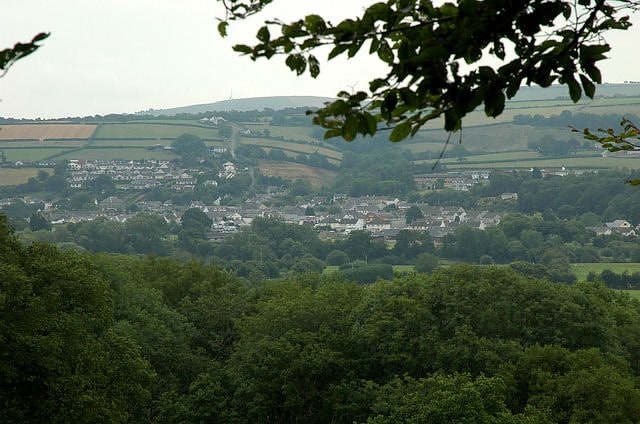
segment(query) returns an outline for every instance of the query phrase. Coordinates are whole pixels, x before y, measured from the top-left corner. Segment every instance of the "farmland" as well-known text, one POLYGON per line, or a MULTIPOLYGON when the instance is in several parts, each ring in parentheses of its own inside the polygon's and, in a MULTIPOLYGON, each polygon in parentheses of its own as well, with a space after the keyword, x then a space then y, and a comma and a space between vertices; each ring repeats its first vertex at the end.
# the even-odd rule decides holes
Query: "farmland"
POLYGON ((336 176, 335 172, 324 169, 312 167, 301 164, 289 162, 281 162, 269 160, 260 160, 260 169, 263 174, 269 176, 277 176, 282 178, 291 180, 302 179, 307 179, 314 188, 329 187, 333 185, 336 176))
POLYGON ((629 273, 640 272, 640 263, 581 263, 577 264, 572 264, 571 269, 572 273, 575 274, 580 281, 585 281, 589 273, 591 272, 598 274, 605 270, 609 270, 618 273, 622 273, 626 272, 629 273))
POLYGON ((78 124, 21 124, 19 125, 4 125, 0 126, 0 140, 39 140, 62 139, 87 139, 92 136, 96 129, 96 125, 78 124))
POLYGON ((174 139, 181 135, 186 133, 194 135, 206 140, 215 140, 219 139, 217 128, 200 125, 186 121, 181 124, 177 124, 173 121, 169 122, 147 123, 140 123, 136 122, 117 124, 104 124, 99 126, 93 138, 102 139, 174 139))
POLYGON ((35 177, 38 173, 38 171, 42 170, 51 174, 53 170, 49 169, 37 169, 33 168, 11 169, 0 168, 0 185, 16 185, 26 183, 30 178, 35 177))
MULTIPOLYGON (((450 171, 482 168, 489 169, 553 168, 562 167, 585 169, 608 169, 615 168, 640 169, 640 160, 621 154, 601 156, 602 150, 588 146, 562 157, 543 156, 529 148, 529 143, 548 137, 565 142, 571 138, 583 144, 582 136, 563 126, 516 125, 513 118, 519 115, 544 118, 559 115, 565 110, 572 113, 611 114, 634 114, 640 117, 640 95, 631 90, 628 97, 622 97, 629 86, 603 86, 603 97, 574 104, 568 99, 560 97, 543 99, 536 95, 520 100, 508 102, 504 113, 496 119, 488 119, 481 110, 469 114, 462 132, 453 135, 448 146, 439 162, 450 171), (460 143, 465 156, 452 155, 452 149, 460 143)), ((0 126, 0 149, 7 161, 35 161, 47 159, 175 159, 175 155, 161 149, 148 149, 157 145, 168 147, 174 139, 183 134, 193 134, 203 139, 208 146, 230 148, 233 142, 222 136, 218 126, 202 124, 194 117, 182 119, 178 117, 133 119, 129 121, 125 115, 120 121, 101 121, 96 118, 88 118, 75 122, 34 122, 0 126)), ((318 138, 320 131, 305 123, 312 119, 302 116, 300 110, 295 110, 284 121, 281 114, 238 115, 244 120, 234 121, 228 116, 228 122, 240 130, 233 144, 260 147, 267 154, 274 149, 282 150, 291 161, 302 155, 318 154, 325 157, 332 165, 341 165, 344 143, 329 143, 318 138), (278 125, 272 125, 271 120, 278 118, 278 125), (286 122, 298 122, 288 126, 286 122)), ((410 150, 415 157, 414 164, 429 166, 436 163, 443 149, 445 141, 450 135, 441 130, 441 123, 433 122, 426 126, 412 138, 394 146, 401 150, 410 150)), ((334 175, 320 175, 318 170, 312 170, 287 162, 271 163, 263 160, 264 172, 273 175, 309 178, 316 185, 323 185, 334 179, 334 175)), ((553 88, 549 94, 567 95, 553 88)))

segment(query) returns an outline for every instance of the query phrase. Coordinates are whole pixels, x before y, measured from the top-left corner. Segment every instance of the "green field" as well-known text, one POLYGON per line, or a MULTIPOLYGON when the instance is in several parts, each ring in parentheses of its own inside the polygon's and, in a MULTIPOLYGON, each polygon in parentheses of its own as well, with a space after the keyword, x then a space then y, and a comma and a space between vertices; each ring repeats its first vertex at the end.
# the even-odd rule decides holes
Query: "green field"
POLYGON ((91 147, 116 147, 120 146, 129 147, 147 147, 154 146, 158 144, 165 146, 170 146, 171 142, 168 140, 146 140, 134 139, 130 140, 126 139, 100 139, 96 140, 92 140, 91 147))
POLYGON ((60 156, 56 159, 75 159, 98 160, 121 159, 125 160, 148 159, 170 160, 177 158, 173 154, 161 151, 150 151, 145 148, 124 148, 114 146, 113 148, 95 149, 84 149, 80 151, 71 152, 60 156))
POLYGON ((36 161, 56 157, 60 154, 66 151, 76 149, 64 148, 26 148, 22 149, 8 149, 4 150, 6 157, 8 161, 16 161, 20 160, 27 161, 36 161))
POLYGON ((243 138, 239 144, 245 144, 256 145, 261 147, 279 149, 308 154, 317 152, 330 159, 342 159, 342 153, 337 151, 314 145, 296 142, 279 140, 271 138, 243 138))
POLYGON ((585 281, 588 274, 591 272, 598 274, 605 270, 609 270, 618 273, 626 272, 631 273, 640 271, 640 263, 580 263, 571 265, 571 272, 581 281, 585 281))
MULTIPOLYGON (((414 266, 412 265, 393 265, 393 268, 394 272, 407 273, 413 272, 414 270, 414 266)), ((326 266, 323 272, 324 275, 326 275, 334 273, 339 271, 339 266, 326 266)))
POLYGON ((132 139, 141 138, 164 139, 174 139, 183 134, 192 134, 204 139, 214 140, 219 139, 218 128, 206 127, 194 124, 184 124, 178 125, 174 124, 150 123, 132 123, 121 124, 104 124, 99 126, 95 133, 93 138, 110 139, 132 139))
POLYGON ((0 185, 16 185, 25 183, 30 179, 28 178, 36 177, 39 171, 44 171, 49 173, 50 175, 53 174, 53 170, 49 168, 20 168, 16 169, 8 168, 0 168, 0 185))

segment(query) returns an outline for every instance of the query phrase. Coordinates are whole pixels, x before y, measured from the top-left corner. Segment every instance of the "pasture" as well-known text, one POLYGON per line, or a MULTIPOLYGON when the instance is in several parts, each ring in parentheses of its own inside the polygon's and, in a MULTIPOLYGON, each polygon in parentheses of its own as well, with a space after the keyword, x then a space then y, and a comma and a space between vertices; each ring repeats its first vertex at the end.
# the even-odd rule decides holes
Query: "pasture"
POLYGON ((93 138, 105 139, 174 139, 183 134, 191 134, 207 140, 215 140, 219 139, 218 128, 186 123, 181 124, 155 123, 144 123, 131 122, 119 124, 103 124, 98 127, 93 138))
POLYGON ((36 161, 53 158, 58 156, 64 152, 77 149, 75 148, 55 148, 43 147, 41 148, 33 148, 11 149, 4 149, 6 160, 14 162, 19 160, 26 161, 36 161))
POLYGON ((336 177, 336 172, 320 168, 313 167, 302 164, 290 162, 283 162, 261 159, 259 163, 261 173, 267 176, 275 176, 290 180, 303 179, 308 180, 313 188, 329 187, 333 185, 336 177))
POLYGON ((98 160, 106 160, 115 159, 130 160, 147 159, 170 160, 177 157, 173 154, 162 151, 151 151, 146 148, 139 148, 127 146, 126 148, 121 146, 113 146, 110 148, 88 148, 63 154, 55 159, 75 159, 98 160))
POLYGON ((589 273, 592 272, 598 274, 605 270, 609 270, 618 273, 622 273, 626 272, 629 273, 640 272, 640 263, 578 263, 574 264, 571 264, 571 272, 581 281, 585 281, 589 273))
POLYGON ((97 125, 79 124, 58 124, 45 123, 41 124, 0 125, 0 140, 38 140, 61 139, 87 139, 93 135, 96 129, 97 125))
POLYGON ((47 172, 51 175, 53 174, 53 170, 49 168, 0 168, 0 186, 9 185, 14 185, 23 184, 27 182, 29 178, 36 177, 39 171, 43 171, 47 172))
POLYGON ((342 160, 342 153, 338 151, 314 145, 292 141, 287 141, 268 138, 244 138, 239 142, 242 144, 254 145, 266 148, 280 149, 300 153, 309 154, 317 152, 330 159, 342 160))

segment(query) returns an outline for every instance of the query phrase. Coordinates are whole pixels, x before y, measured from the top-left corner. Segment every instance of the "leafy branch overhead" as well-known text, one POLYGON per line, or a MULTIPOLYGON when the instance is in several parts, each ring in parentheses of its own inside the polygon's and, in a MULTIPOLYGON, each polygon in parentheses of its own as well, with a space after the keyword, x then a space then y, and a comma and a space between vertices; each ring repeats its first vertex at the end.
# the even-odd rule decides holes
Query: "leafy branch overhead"
POLYGON ((4 76, 15 62, 29 55, 35 51, 40 47, 37 43, 46 39, 49 35, 49 33, 39 33, 30 42, 24 43, 17 43, 11 48, 7 48, 1 51, 0 52, 0 77, 4 76))
MULTIPOLYGON (((482 105, 487 116, 496 117, 503 112, 506 99, 514 97, 522 84, 546 86, 556 83, 567 85, 572 101, 577 102, 583 94, 593 98, 598 83, 603 81, 597 65, 611 48, 602 37, 608 30, 625 30, 631 25, 625 12, 635 11, 640 1, 574 0, 523 1, 501 0, 490 1, 464 0, 437 5, 428 0, 389 0, 370 5, 359 15, 334 24, 314 13, 290 23, 269 19, 258 31, 256 45, 235 45, 234 50, 255 59, 284 55, 286 65, 298 75, 308 72, 313 78, 320 74, 320 62, 315 54, 320 46, 330 46, 328 60, 341 56, 351 59, 363 51, 376 56, 387 68, 386 74, 372 77, 367 91, 338 93, 336 100, 315 112, 314 123, 326 128, 325 138, 340 136, 349 141, 360 135, 371 135, 383 128, 391 129, 390 140, 399 141, 413 135, 429 121, 439 120, 447 131, 460 130, 464 116, 482 105), (487 58, 498 64, 487 66, 487 58)), ((241 19, 260 12, 275 0, 222 0, 228 14, 217 27, 221 35, 226 37, 230 21, 241 19)))
MULTIPOLYGON (((640 128, 628 119, 623 118, 620 124, 622 128, 621 132, 617 133, 611 128, 606 129, 600 128, 596 131, 601 135, 592 132, 587 128, 579 130, 572 127, 572 131, 582 133, 584 138, 600 144, 605 149, 611 152, 626 151, 635 151, 640 150, 640 128)), ((627 183, 635 186, 640 184, 640 180, 628 180, 627 183)))

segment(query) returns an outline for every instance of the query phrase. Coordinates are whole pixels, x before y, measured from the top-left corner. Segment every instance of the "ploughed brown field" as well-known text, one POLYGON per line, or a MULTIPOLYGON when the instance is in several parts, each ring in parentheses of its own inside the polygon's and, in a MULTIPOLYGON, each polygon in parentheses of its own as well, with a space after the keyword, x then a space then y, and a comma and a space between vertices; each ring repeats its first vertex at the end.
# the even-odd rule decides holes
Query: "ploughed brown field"
POLYGON ((36 140, 59 139, 87 139, 95 132, 97 125, 81 124, 22 124, 18 125, 4 125, 0 126, 0 140, 36 140))

